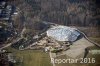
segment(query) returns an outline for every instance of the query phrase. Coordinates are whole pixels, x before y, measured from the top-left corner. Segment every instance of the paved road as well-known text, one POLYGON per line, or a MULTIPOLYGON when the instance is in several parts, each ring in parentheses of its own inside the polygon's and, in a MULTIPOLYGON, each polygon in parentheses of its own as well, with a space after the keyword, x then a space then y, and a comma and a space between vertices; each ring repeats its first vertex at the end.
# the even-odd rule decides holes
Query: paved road
POLYGON ((23 38, 17 38, 15 39, 11 42, 12 43, 7 44, 4 46, 0 48, 0 50, 10 46, 15 43, 22 39, 23 38))
POLYGON ((51 61, 51 63, 54 65, 52 66, 56 66, 55 63, 52 62, 52 58, 54 58, 51 52, 49 52, 50 57, 51 61))

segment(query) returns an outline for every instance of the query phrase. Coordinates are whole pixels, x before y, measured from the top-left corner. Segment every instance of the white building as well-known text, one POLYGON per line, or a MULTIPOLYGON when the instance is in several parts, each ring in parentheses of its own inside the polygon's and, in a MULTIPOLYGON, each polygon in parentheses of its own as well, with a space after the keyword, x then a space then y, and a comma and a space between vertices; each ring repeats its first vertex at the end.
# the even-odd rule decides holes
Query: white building
POLYGON ((65 26, 54 26, 54 27, 49 29, 47 32, 47 36, 50 37, 51 37, 59 41, 75 41, 78 37, 80 34, 77 30, 76 28, 72 28, 65 26))

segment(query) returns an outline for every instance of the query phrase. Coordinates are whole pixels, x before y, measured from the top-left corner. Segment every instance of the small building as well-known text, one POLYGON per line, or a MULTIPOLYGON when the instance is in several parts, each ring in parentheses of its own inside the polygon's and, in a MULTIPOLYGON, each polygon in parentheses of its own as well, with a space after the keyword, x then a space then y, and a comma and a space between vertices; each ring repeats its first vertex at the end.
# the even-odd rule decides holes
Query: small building
POLYGON ((3 1, 1 2, 0 3, 0 9, 4 9, 6 5, 6 3, 7 2, 3 1))
POLYGON ((9 20, 12 12, 12 6, 11 5, 7 5, 5 1, 1 2, 0 3, 0 20, 9 20))
POLYGON ((50 47, 45 47, 45 52, 48 52, 50 49, 50 47))

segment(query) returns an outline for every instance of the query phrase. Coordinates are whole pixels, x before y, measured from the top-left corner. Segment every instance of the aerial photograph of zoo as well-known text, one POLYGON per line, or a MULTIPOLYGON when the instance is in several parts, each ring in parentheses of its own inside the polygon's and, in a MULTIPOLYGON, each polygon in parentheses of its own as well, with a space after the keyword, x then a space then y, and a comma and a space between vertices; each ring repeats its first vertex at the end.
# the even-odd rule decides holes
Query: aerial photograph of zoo
POLYGON ((100 0, 0 0, 0 66, 100 66, 100 0))

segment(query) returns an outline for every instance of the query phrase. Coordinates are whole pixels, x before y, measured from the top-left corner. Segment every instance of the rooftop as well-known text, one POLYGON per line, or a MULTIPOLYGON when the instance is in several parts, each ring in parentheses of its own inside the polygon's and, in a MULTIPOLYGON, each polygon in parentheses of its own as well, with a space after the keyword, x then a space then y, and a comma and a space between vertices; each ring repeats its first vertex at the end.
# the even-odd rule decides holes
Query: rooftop
POLYGON ((77 39, 80 34, 77 30, 76 28, 72 28, 64 26, 54 26, 56 27, 50 28, 47 32, 47 36, 50 37, 51 37, 59 41, 75 41, 77 39))

